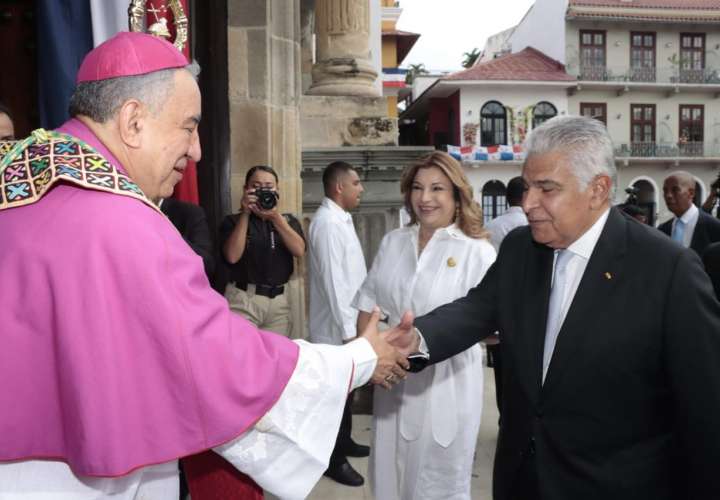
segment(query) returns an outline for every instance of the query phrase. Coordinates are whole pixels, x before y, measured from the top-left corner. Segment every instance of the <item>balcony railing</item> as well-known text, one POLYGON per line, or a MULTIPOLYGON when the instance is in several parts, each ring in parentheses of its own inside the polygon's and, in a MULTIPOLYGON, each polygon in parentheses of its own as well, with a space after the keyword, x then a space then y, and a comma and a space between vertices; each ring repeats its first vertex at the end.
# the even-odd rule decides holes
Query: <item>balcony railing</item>
POLYGON ((665 142, 633 142, 629 143, 616 145, 615 150, 615 156, 621 158, 625 157, 648 158, 693 158, 716 157, 720 155, 718 149, 717 144, 712 144, 705 142, 679 142, 675 143, 665 142))
POLYGON ((684 69, 677 67, 654 67, 582 66, 568 66, 567 71, 581 81, 618 82, 661 83, 676 84, 680 83, 689 84, 720 84, 720 68, 684 69))

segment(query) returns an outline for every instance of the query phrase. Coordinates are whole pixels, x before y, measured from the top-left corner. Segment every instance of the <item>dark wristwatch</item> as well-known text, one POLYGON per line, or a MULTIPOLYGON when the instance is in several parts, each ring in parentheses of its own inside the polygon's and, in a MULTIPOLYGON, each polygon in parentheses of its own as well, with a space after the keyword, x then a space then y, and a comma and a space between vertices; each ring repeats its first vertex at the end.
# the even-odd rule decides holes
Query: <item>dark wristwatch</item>
POLYGON ((428 365, 429 361, 429 354, 420 352, 416 352, 409 355, 407 359, 410 365, 408 369, 409 372, 416 373, 421 371, 428 365))

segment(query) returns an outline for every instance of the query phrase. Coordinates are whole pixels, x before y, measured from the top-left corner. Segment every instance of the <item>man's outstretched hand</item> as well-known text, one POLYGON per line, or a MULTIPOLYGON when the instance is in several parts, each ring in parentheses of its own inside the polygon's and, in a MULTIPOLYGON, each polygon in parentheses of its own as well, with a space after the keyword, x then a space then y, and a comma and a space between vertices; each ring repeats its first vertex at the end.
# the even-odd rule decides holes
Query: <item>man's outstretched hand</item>
POLYGON ((420 343, 420 338, 415 331, 413 326, 414 316, 412 312, 406 311, 403 315, 399 324, 388 331, 384 332, 386 341, 392 345, 406 358, 411 354, 418 351, 420 343))
POLYGON ((406 377, 406 371, 409 366, 406 355, 399 351, 388 342, 395 342, 404 335, 412 332, 412 315, 407 313, 399 325, 387 331, 380 333, 378 329, 378 323, 380 316, 379 308, 375 308, 368 323, 360 336, 368 340, 378 357, 377 364, 371 380, 375 384, 380 385, 387 389, 391 389, 393 385, 406 377), (404 321, 407 315, 408 320, 404 321))

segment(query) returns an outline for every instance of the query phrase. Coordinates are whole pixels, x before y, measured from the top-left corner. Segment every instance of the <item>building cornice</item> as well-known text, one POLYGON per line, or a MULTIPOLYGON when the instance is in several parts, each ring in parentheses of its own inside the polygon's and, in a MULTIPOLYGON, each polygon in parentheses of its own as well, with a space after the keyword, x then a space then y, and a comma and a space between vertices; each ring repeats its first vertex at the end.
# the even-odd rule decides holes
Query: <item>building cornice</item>
POLYGON ((643 22, 651 21, 656 22, 720 24, 720 11, 713 9, 685 9, 625 7, 620 9, 616 7, 600 6, 572 6, 567 9, 566 20, 597 20, 602 19, 616 21, 643 22))

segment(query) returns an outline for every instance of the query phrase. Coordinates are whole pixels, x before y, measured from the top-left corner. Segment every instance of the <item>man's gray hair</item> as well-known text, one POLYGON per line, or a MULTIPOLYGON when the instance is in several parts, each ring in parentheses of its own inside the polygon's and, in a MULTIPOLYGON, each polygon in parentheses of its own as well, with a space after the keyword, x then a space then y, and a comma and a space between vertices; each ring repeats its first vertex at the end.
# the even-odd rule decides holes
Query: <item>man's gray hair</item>
POLYGON ((597 175, 608 175, 612 181, 612 186, 610 194, 610 202, 614 199, 617 183, 617 172, 612 141, 604 124, 596 119, 579 116, 558 116, 547 121, 531 132, 524 143, 527 157, 536 154, 543 154, 555 152, 564 156, 578 181, 581 189, 585 189, 597 175))
POLYGON ((148 106, 153 114, 157 113, 174 88, 174 73, 179 70, 188 70, 195 79, 199 73, 199 65, 194 62, 184 68, 172 68, 141 75, 114 78, 97 81, 79 83, 76 88, 70 100, 69 111, 70 116, 84 115, 99 123, 104 123, 114 116, 123 103, 130 99, 137 99, 148 106))

